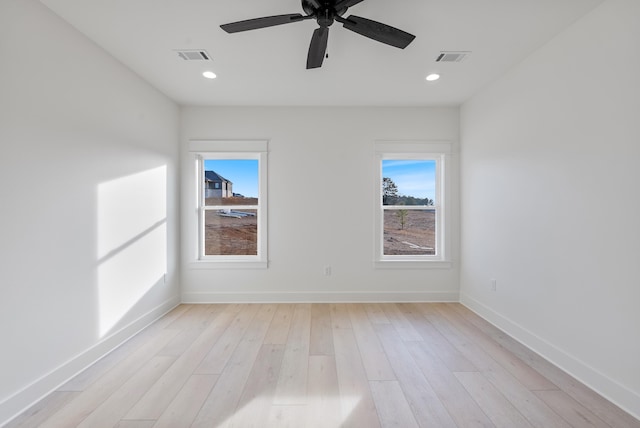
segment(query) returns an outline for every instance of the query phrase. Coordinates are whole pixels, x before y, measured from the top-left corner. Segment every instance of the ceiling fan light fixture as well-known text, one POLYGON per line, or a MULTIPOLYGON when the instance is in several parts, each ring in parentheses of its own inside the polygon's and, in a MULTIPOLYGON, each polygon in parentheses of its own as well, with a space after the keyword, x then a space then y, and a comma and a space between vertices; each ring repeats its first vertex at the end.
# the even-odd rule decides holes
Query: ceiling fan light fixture
POLYGON ((210 71, 206 71, 202 73, 203 77, 207 78, 208 79, 215 79, 217 76, 214 72, 210 71))
POLYGON ((426 79, 427 81, 432 82, 436 81, 440 79, 440 75, 436 73, 432 73, 428 75, 427 74, 426 79))

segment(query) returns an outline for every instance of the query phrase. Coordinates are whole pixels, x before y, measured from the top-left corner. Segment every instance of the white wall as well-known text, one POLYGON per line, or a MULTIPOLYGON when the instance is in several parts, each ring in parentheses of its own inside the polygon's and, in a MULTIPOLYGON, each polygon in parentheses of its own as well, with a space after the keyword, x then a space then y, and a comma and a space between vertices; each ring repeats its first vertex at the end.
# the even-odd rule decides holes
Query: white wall
MULTIPOLYGON (((452 241, 454 263, 451 269, 413 270, 373 269, 375 164, 374 140, 449 140, 457 153, 458 128, 458 109, 452 108, 184 108, 182 114, 183 175, 189 172, 187 148, 188 139, 269 139, 269 228, 269 268, 258 270, 215 270, 193 269, 190 265, 190 248, 195 245, 195 235, 186 225, 183 229, 182 291, 184 301, 313 301, 376 300, 449 300, 458 298, 458 218, 454 215, 452 241), (332 266, 332 276, 324 276, 324 265, 332 266)), ((452 162, 452 213, 457 213, 457 154, 452 162)), ((183 197, 188 198, 187 184, 194 178, 183 176, 183 197)), ((195 213, 185 208, 182 214, 185 219, 195 213)))
POLYGON ((628 410, 640 416, 640 201, 638 197, 640 150, 640 3, 635 0, 608 0, 466 104, 461 109, 462 231, 461 298, 463 302, 628 410), (497 292, 489 291, 491 278, 497 279, 497 292))
POLYGON ((177 184, 179 117, 178 107, 34 0, 1 0, 0 5, 0 202, 0 346, 0 424, 174 305, 179 299, 177 266, 178 236, 177 184), (155 184, 147 191, 144 185, 155 184))

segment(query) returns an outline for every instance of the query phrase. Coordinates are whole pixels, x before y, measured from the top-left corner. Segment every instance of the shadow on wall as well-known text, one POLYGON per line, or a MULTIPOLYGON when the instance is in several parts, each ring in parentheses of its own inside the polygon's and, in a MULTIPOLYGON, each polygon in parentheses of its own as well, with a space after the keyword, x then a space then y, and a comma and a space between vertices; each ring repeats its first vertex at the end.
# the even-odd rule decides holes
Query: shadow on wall
POLYGON ((99 184, 98 189, 97 236, 98 314, 98 338, 104 338, 150 290, 158 284, 164 283, 167 270, 167 165, 159 167, 99 184))

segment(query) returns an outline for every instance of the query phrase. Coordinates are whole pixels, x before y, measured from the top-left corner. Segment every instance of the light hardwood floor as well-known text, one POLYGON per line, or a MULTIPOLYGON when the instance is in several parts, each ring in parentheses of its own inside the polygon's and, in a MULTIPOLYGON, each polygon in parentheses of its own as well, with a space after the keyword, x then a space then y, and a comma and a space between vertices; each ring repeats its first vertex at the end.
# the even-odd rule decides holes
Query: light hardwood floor
POLYGON ((131 428, 160 427, 352 427, 361 428, 384 427, 613 427, 640 427, 640 422, 457 303, 369 304, 249 304, 181 305, 11 422, 7 427, 108 427, 131 428))

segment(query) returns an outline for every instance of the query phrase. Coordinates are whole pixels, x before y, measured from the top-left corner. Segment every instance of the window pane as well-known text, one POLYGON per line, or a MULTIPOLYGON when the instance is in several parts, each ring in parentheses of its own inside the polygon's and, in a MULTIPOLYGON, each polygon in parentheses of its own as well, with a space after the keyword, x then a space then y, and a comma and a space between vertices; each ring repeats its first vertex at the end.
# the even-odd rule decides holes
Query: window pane
POLYGON ((222 210, 205 210, 204 252, 206 256, 217 255, 257 255, 257 210, 247 210, 226 209, 222 210))
POLYGON ((204 168, 203 187, 205 206, 220 205, 258 205, 259 177, 259 167, 258 160, 252 159, 217 159, 215 160, 204 160, 204 168))
POLYGON ((384 216, 383 255, 436 255, 436 232, 435 210, 418 210, 384 209, 384 216))
POLYGON ((436 204, 436 160, 430 160, 413 159, 401 160, 388 160, 382 160, 382 201, 383 205, 432 205, 436 204))

